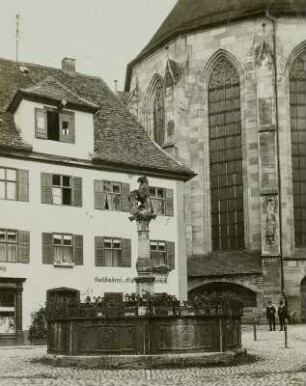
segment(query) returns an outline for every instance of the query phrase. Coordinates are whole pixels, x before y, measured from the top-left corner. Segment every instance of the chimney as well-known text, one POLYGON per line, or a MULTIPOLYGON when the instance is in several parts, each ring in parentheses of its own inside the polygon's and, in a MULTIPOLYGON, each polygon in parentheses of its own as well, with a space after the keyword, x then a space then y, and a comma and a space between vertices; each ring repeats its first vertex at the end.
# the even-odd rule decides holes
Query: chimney
POLYGON ((71 74, 74 74, 76 71, 75 64, 76 60, 72 58, 66 57, 62 59, 62 70, 71 74))

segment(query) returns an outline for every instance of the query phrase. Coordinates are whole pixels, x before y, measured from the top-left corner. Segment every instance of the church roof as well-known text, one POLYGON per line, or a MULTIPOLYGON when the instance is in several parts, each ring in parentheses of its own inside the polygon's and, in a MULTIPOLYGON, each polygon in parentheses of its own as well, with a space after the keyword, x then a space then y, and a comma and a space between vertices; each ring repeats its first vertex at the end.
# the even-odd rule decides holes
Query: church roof
POLYGON ((9 107, 18 92, 33 96, 45 96, 59 100, 63 97, 68 98, 70 102, 96 111, 94 115, 94 133, 95 141, 92 159, 96 166, 121 170, 128 170, 137 173, 145 173, 149 175, 162 175, 184 180, 191 178, 194 174, 191 170, 170 156, 149 138, 144 129, 100 77, 68 72, 60 69, 28 63, 22 63, 0 58, 0 149, 7 151, 13 150, 28 152, 32 152, 32 146, 23 140, 20 132, 15 125, 12 112, 9 107))
POLYGON ((147 45, 133 61, 128 66, 127 71, 125 88, 128 90, 130 81, 132 66, 171 40, 179 35, 202 29, 209 28, 219 25, 226 24, 246 18, 264 16, 267 12, 273 16, 290 15, 294 16, 305 15, 306 9, 305 0, 209 0, 178 0, 174 7, 147 45))

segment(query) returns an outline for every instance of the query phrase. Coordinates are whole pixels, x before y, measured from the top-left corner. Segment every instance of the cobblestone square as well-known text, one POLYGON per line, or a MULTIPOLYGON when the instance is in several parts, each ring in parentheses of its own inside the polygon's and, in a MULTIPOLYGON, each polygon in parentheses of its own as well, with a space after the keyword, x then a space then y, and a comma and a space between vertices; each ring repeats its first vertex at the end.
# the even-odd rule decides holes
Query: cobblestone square
POLYGON ((46 353, 46 346, 30 346, 15 348, 3 346, 0 350, 0 386, 18 386, 22 385, 31 386, 96 386, 100 385, 107 386, 149 386, 153 385, 164 386, 196 386, 200 385, 223 386, 256 386, 289 386, 306 385, 306 352, 305 348, 306 334, 306 325, 288 325, 288 348, 285 348, 284 331, 268 332, 266 326, 260 326, 257 330, 257 341, 254 341, 253 326, 243 326, 242 341, 249 354, 256 356, 256 361, 241 365, 225 367, 198 368, 151 370, 96 370, 54 367, 41 364, 37 360, 46 353))

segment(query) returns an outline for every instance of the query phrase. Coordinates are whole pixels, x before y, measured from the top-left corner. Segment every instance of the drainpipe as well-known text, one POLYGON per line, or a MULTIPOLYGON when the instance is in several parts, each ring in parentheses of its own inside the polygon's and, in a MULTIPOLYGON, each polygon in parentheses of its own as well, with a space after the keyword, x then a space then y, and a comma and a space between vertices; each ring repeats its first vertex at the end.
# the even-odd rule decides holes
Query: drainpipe
POLYGON ((272 22, 273 28, 273 53, 274 75, 274 82, 275 104, 275 112, 276 134, 276 150, 277 162, 278 184, 278 192, 279 198, 278 202, 279 216, 280 246, 280 254, 281 276, 281 292, 286 304, 286 297, 284 287, 284 277, 283 254, 283 243, 282 239, 283 231, 282 210, 281 187, 281 179, 280 160, 279 156, 280 150, 279 152, 280 147, 279 140, 279 125, 278 102, 278 90, 277 67, 277 60, 276 53, 277 55, 276 38, 276 25, 277 21, 274 17, 270 15, 268 10, 266 10, 266 17, 272 22))

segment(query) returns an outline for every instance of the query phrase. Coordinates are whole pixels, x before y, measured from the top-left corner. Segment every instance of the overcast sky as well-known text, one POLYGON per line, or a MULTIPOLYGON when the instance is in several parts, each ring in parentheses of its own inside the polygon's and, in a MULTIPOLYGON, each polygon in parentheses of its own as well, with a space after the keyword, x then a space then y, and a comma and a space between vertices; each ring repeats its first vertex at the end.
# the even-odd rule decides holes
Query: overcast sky
POLYGON ((58 67, 60 67, 62 58, 66 56, 75 58, 78 72, 101 76, 113 89, 113 80, 118 79, 118 89, 123 90, 127 63, 133 59, 147 43, 175 4, 176 0, 0 0, 1 7, 0 16, 0 56, 9 59, 15 59, 15 47, 16 13, 20 14, 20 29, 19 60, 58 67))

